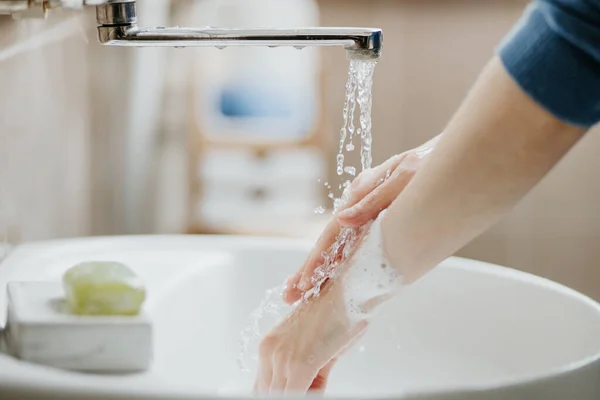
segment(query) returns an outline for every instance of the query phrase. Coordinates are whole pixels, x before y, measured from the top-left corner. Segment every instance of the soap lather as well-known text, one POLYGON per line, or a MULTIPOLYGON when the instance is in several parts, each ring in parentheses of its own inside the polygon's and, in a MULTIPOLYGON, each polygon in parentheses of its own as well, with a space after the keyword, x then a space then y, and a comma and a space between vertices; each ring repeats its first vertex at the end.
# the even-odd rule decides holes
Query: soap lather
POLYGON ((141 309, 145 296, 145 289, 139 277, 123 264, 111 262, 90 262, 77 265, 66 272, 62 282, 12 282, 8 284, 8 313, 6 329, 6 342, 10 353, 25 361, 66 369, 91 372, 118 373, 142 371, 149 368, 152 356, 152 325, 150 319, 141 309))

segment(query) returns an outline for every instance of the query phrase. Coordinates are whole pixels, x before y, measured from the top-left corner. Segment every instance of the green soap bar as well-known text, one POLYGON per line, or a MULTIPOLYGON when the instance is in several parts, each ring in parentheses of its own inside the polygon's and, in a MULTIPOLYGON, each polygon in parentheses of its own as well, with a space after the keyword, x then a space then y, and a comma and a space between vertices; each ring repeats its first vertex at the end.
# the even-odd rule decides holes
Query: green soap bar
POLYGON ((145 299, 146 293, 144 286, 139 277, 123 263, 95 261, 97 262, 84 262, 69 269, 63 276, 63 285, 66 295, 67 302, 70 312, 80 315, 138 315, 145 299))

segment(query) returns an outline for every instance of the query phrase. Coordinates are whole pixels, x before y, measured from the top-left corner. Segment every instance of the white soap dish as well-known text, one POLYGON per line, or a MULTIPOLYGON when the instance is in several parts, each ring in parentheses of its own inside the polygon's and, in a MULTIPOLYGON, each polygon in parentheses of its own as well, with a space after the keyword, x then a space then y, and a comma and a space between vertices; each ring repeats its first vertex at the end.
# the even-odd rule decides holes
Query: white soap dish
POLYGON ((76 316, 66 312, 62 285, 57 282, 12 282, 8 284, 8 309, 6 326, 4 334, 8 351, 14 356, 25 361, 71 370, 91 372, 114 373, 138 372, 148 369, 152 358, 152 326, 150 318, 143 312, 136 316, 76 316))

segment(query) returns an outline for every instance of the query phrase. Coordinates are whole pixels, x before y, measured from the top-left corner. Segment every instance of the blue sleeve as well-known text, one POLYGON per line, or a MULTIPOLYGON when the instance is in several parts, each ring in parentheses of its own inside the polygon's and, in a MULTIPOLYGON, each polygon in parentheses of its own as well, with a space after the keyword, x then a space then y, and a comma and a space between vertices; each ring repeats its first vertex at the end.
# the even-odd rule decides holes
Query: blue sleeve
POLYGON ((536 0, 529 6, 520 21, 502 43, 498 52, 501 60, 507 71, 521 88, 540 105, 558 118, 568 123, 588 128, 600 121, 600 0, 536 0))

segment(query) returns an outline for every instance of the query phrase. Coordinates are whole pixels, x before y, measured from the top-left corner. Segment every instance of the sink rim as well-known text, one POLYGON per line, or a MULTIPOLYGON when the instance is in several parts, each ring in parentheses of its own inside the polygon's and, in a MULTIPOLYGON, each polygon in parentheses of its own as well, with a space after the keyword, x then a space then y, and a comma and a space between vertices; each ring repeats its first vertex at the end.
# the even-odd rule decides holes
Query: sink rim
MULTIPOLYGON (((75 243, 92 247, 102 243, 116 242, 123 246, 128 243, 134 244, 142 239, 155 241, 168 240, 177 242, 186 241, 198 242, 198 249, 207 248, 217 251, 229 248, 234 252, 246 249, 277 248, 281 250, 309 251, 313 244, 308 240, 288 238, 206 235, 132 235, 130 236, 104 236, 53 240, 26 243, 16 247, 0 264, 0 266, 13 266, 15 260, 33 250, 37 252, 45 250, 61 249, 64 245, 71 246, 75 243), (220 247, 214 248, 217 243, 220 247)), ((440 388, 415 392, 407 392, 395 394, 370 396, 374 399, 382 399, 399 398, 408 399, 414 396, 442 396, 446 395, 512 389, 541 383, 570 375, 589 368, 600 370, 600 347, 594 354, 536 375, 503 379, 496 382, 480 384, 474 383, 457 387, 440 388)), ((13 390, 24 393, 32 393, 36 391, 43 393, 51 388, 57 394, 84 399, 95 396, 101 395, 116 399, 125 397, 151 399, 192 399, 218 397, 224 399, 252 399, 252 395, 225 396, 210 392, 203 394, 172 390, 167 391, 155 390, 151 393, 125 394, 122 388, 94 388, 94 394, 90 393, 91 386, 85 384, 80 387, 75 387, 63 382, 57 382, 51 386, 42 382, 35 382, 24 380, 16 382, 0 375, 0 390, 13 390)), ((553 291, 560 295, 586 305, 600 317, 600 303, 581 293, 551 280, 510 268, 481 261, 458 257, 451 257, 442 264, 455 269, 471 270, 544 287, 553 291)), ((0 268, 0 281, 7 274, 15 269, 0 268)), ((334 395, 329 397, 336 399, 351 399, 351 396, 334 395)), ((0 353, 0 360, 8 356, 0 353)))

